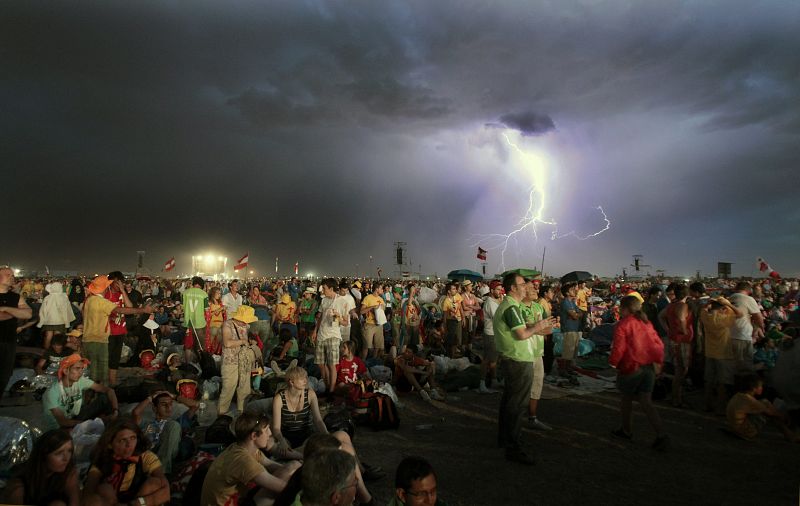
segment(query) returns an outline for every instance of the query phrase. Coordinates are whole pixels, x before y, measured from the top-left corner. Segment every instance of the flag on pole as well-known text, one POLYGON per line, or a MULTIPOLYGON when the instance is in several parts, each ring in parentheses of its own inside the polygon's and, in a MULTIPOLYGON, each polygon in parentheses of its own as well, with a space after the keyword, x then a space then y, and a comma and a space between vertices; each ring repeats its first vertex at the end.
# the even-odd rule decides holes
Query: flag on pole
POLYGON ((767 274, 770 277, 774 279, 781 279, 780 274, 773 270, 767 262, 763 258, 759 257, 756 260, 757 267, 759 268, 760 272, 767 274))
POLYGON ((377 275, 379 279, 382 277, 382 270, 379 266, 377 269, 377 275))
POLYGON ((171 271, 176 265, 175 257, 172 257, 164 264, 163 271, 171 271))
POLYGON ((294 265, 294 272, 295 276, 297 276, 299 271, 299 262, 296 262, 294 265))
POLYGON ((486 261, 487 257, 487 250, 485 250, 480 247, 478 247, 477 258, 481 260, 486 261))
POLYGON ((247 267, 249 260, 249 253, 247 253, 241 258, 240 258, 234 266, 234 270, 237 271, 244 269, 247 267))
POLYGON ((278 274, 278 257, 276 257, 275 260, 275 273, 278 274))

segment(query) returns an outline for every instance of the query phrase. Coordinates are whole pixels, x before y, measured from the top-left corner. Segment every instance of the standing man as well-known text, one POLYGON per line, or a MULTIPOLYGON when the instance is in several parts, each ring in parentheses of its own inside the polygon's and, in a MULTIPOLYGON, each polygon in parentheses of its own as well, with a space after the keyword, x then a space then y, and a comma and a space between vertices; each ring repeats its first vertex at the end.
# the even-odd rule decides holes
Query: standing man
POLYGON ((764 336, 764 320, 757 303, 752 296, 752 286, 749 282, 743 281, 736 284, 735 291, 728 299, 736 308, 745 313, 744 316, 738 317, 730 333, 731 341, 736 362, 737 369, 749 371, 753 369, 753 356, 754 352, 753 345, 754 337, 757 342, 764 336))
POLYGON ((481 363, 481 379, 478 391, 484 394, 496 393, 497 391, 490 388, 491 381, 494 376, 497 359, 497 351, 494 332, 493 321, 494 316, 503 299, 503 288, 501 282, 495 280, 490 283, 490 293, 483 305, 484 320, 483 335, 483 347, 484 353, 481 363))
POLYGON ((200 276, 196 276, 191 279, 192 286, 183 292, 182 297, 184 312, 183 326, 187 329, 184 339, 184 351, 186 362, 188 363, 192 362, 191 351, 195 345, 195 333, 198 341, 201 333, 205 334, 206 323, 205 312, 209 305, 208 296, 204 289, 204 281, 200 276))
MULTIPOLYGON (((340 322, 340 331, 342 340, 345 341, 351 340, 351 325, 353 321, 359 321, 359 315, 356 309, 356 302, 352 295, 349 292, 350 285, 346 280, 342 280, 339 285, 339 295, 344 298, 347 306, 347 310, 348 318, 344 319, 340 322)), ((356 344, 354 340, 352 344, 356 344)))
MULTIPOLYGON (((122 292, 124 288, 121 280, 114 281, 104 274, 95 278, 88 286, 87 291, 89 295, 84 303, 83 314, 84 330, 82 338, 82 347, 86 357, 90 362, 90 375, 95 382, 105 384, 109 382, 110 374, 110 350, 109 337, 111 333, 109 322, 112 315, 141 314, 146 314, 154 312, 149 305, 141 308, 121 307, 105 297, 105 293, 110 290, 111 284, 116 284, 117 291, 122 292)), ((113 380, 116 380, 116 372, 113 380)))
POLYGON ((481 300, 473 293, 474 287, 472 280, 465 280, 462 284, 463 288, 462 303, 463 319, 462 324, 462 339, 464 343, 464 348, 471 351, 471 345, 477 326, 478 320, 477 313, 481 308, 481 300))
POLYGON ((339 352, 342 339, 340 328, 340 323, 349 319, 347 299, 337 293, 337 284, 334 278, 327 278, 322 281, 323 300, 320 304, 316 325, 311 334, 312 341, 316 341, 316 362, 321 368, 322 378, 325 383, 328 395, 332 395, 336 384, 337 373, 336 367, 339 362, 339 352))
MULTIPOLYGON (((539 430, 553 430, 550 426, 538 420, 537 414, 538 404, 543 387, 545 374, 543 361, 545 336, 541 334, 533 334, 530 339, 533 346, 533 376, 529 404, 529 423, 532 428, 539 430)), ((527 327, 533 327, 540 321, 544 319, 544 310, 537 302, 539 294, 539 283, 534 280, 528 280, 526 287, 525 297, 520 306, 527 327)))
POLYGON ((564 298, 561 305, 561 323, 563 339, 561 358, 558 362, 559 364, 559 371, 561 375, 570 378, 570 383, 577 384, 577 379, 573 379, 578 375, 574 370, 574 362, 581 336, 582 320, 582 313, 577 304, 578 286, 574 283, 567 283, 561 286, 561 291, 564 298))
MULTIPOLYGON (((383 292, 383 288, 380 283, 376 283, 372 292, 362 300, 360 313, 365 316, 365 321, 363 333, 363 338, 364 346, 361 353, 362 360, 366 360, 369 350, 373 350, 373 356, 380 359, 384 353, 384 339, 383 324, 378 322, 376 318, 376 313, 385 311, 385 303, 382 297, 383 292)), ((383 319, 385 322, 385 312, 383 319)))
POLYGON ((531 337, 535 334, 550 334, 555 320, 554 318, 542 320, 530 327, 526 325, 520 305, 526 294, 526 284, 524 278, 518 274, 510 273, 503 278, 503 287, 506 293, 506 297, 499 306, 493 318, 493 326, 497 350, 501 358, 500 367, 505 383, 505 387, 500 404, 498 426, 498 445, 505 450, 506 459, 528 465, 535 465, 534 457, 522 450, 521 431, 523 419, 528 410, 533 378, 533 369, 534 353, 531 337))
MULTIPOLYGON (((128 331, 127 324, 126 315, 135 313, 119 313, 115 312, 108 316, 108 323, 110 334, 108 338, 108 377, 109 385, 113 387, 117 384, 117 372, 119 368, 121 358, 123 342, 128 331)), ((104 293, 104 298, 112 302, 119 308, 137 308, 129 298, 127 292, 124 287, 125 278, 121 271, 114 271, 109 273, 108 277, 112 282, 108 289, 104 293)))
POLYGON ((682 397, 684 380, 691 364, 693 353, 694 327, 693 317, 687 302, 688 298, 688 287, 684 284, 676 284, 673 289, 675 298, 659 315, 659 319, 662 325, 667 329, 670 349, 675 372, 672 384, 672 404, 676 407, 684 407, 682 397))
POLYGON ((235 314, 238 309, 243 303, 242 295, 239 292, 239 281, 235 279, 228 283, 229 292, 223 295, 222 299, 222 303, 225 307, 226 312, 228 316, 235 314))
POLYGON ((15 283, 14 271, 8 267, 0 267, 0 400, 12 374, 16 355, 16 332, 18 319, 26 320, 32 318, 32 310, 20 295, 12 290, 15 283))
POLYGON ((446 344, 451 359, 455 358, 462 341, 462 329, 463 311, 462 298, 458 291, 458 285, 454 281, 447 284, 445 297, 442 303, 442 309, 446 324, 446 344))

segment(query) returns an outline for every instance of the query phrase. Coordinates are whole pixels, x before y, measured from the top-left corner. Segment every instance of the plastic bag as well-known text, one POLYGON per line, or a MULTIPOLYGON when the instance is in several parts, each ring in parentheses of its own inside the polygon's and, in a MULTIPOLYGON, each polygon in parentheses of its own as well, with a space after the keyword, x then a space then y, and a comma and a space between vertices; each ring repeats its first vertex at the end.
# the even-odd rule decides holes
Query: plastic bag
POLYGON ((395 405, 399 408, 403 407, 403 406, 391 384, 387 383, 381 383, 373 389, 376 393, 380 393, 386 395, 391 398, 395 405))
POLYGON ((309 388, 312 388, 317 394, 322 393, 326 391, 326 387, 325 382, 321 379, 316 378, 312 376, 308 376, 308 382, 309 388))
POLYGON ((0 472, 4 472, 9 470, 14 466, 26 462, 30 456, 35 439, 42 433, 27 422, 23 420, 11 417, 0 417, 0 472))
POLYGON ((92 420, 87 420, 78 424, 73 428, 72 435, 74 450, 74 457, 77 462, 89 462, 91 459, 91 453, 101 436, 105 428, 103 421, 99 417, 92 420))
POLYGON ((390 383, 392 380, 392 370, 388 367, 380 365, 377 365, 369 368, 370 376, 376 381, 386 383, 390 383))
POLYGON ((127 364, 133 354, 132 349, 128 346, 125 344, 123 344, 120 359, 120 364, 127 364))
POLYGON ((15 368, 12 374, 7 385, 4 386, 5 392, 9 392, 12 385, 16 383, 21 380, 30 380, 36 376, 36 372, 32 369, 24 368, 15 368))
POLYGON ((217 376, 203 382, 202 395, 203 400, 214 400, 219 398, 221 378, 217 376))

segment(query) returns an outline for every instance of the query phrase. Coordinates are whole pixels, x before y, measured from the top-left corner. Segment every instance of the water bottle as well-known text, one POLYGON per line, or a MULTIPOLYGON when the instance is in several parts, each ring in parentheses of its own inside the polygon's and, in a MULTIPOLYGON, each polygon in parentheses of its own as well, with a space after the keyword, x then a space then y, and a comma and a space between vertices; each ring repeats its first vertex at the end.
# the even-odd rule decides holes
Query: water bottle
POLYGON ((206 410, 206 406, 207 408, 206 402, 202 401, 201 401, 199 405, 199 408, 198 413, 199 417, 204 417, 206 410))

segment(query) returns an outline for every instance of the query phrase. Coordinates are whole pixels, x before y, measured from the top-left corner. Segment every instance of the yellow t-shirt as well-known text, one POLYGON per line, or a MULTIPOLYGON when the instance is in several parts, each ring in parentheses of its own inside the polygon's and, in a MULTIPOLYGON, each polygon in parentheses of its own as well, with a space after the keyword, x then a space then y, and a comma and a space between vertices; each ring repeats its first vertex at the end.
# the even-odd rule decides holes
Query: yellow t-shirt
POLYGON ((576 298, 576 304, 582 311, 587 312, 588 310, 588 297, 592 290, 588 288, 583 289, 578 291, 576 298))
MULTIPOLYGON (((382 305, 385 303, 382 298, 374 294, 370 294, 363 298, 362 305, 364 307, 370 307, 378 305, 382 305)), ((372 309, 366 313, 365 318, 366 323, 375 325, 376 323, 374 311, 372 309)))
POLYGON ((767 401, 760 401, 749 394, 740 392, 734 395, 729 402, 726 409, 726 416, 729 428, 745 439, 752 439, 758 435, 759 429, 750 418, 750 415, 759 415, 767 412, 767 401))
POLYGON ((711 312, 701 310, 700 317, 705 336, 705 353, 706 357, 716 359, 735 359, 730 337, 730 331, 737 318, 735 314, 732 310, 726 308, 725 310, 718 310, 711 312))
POLYGON ((462 311, 463 309, 462 304, 463 298, 459 293, 452 297, 448 294, 445 298, 442 304, 442 309, 447 319, 455 319, 461 322, 463 315, 462 311))
POLYGON ((239 443, 233 443, 218 456, 210 467, 203 483, 200 505, 205 506, 224 506, 233 494, 238 493, 240 498, 244 497, 248 490, 248 486, 257 476, 266 471, 265 467, 268 463, 266 457, 259 451, 254 454, 247 451, 239 443))
MULTIPOLYGON (((161 467, 162 465, 156 454, 150 451, 144 451, 139 457, 142 467, 142 474, 149 475, 155 470, 161 467)), ((136 465, 131 465, 129 464, 126 469, 119 486, 116 492, 124 492, 128 491, 136 475, 136 465)), ((101 472, 97 467, 93 466, 91 471, 101 472)), ((103 477, 107 479, 115 477, 103 477)))
POLYGON ((284 322, 293 323, 295 314, 297 308, 295 303, 291 301, 287 303, 282 302, 276 305, 277 317, 279 322, 284 322))
POLYGON ((211 317, 210 320, 210 328, 221 328, 223 321, 224 306, 220 303, 209 302, 209 308, 211 317), (215 314, 216 311, 220 311, 219 314, 215 314))
POLYGON ((110 334, 109 317, 113 310, 117 308, 116 303, 110 301, 99 295, 93 295, 86 299, 84 310, 84 327, 82 339, 84 343, 90 342, 95 343, 108 343, 108 338, 110 334))

